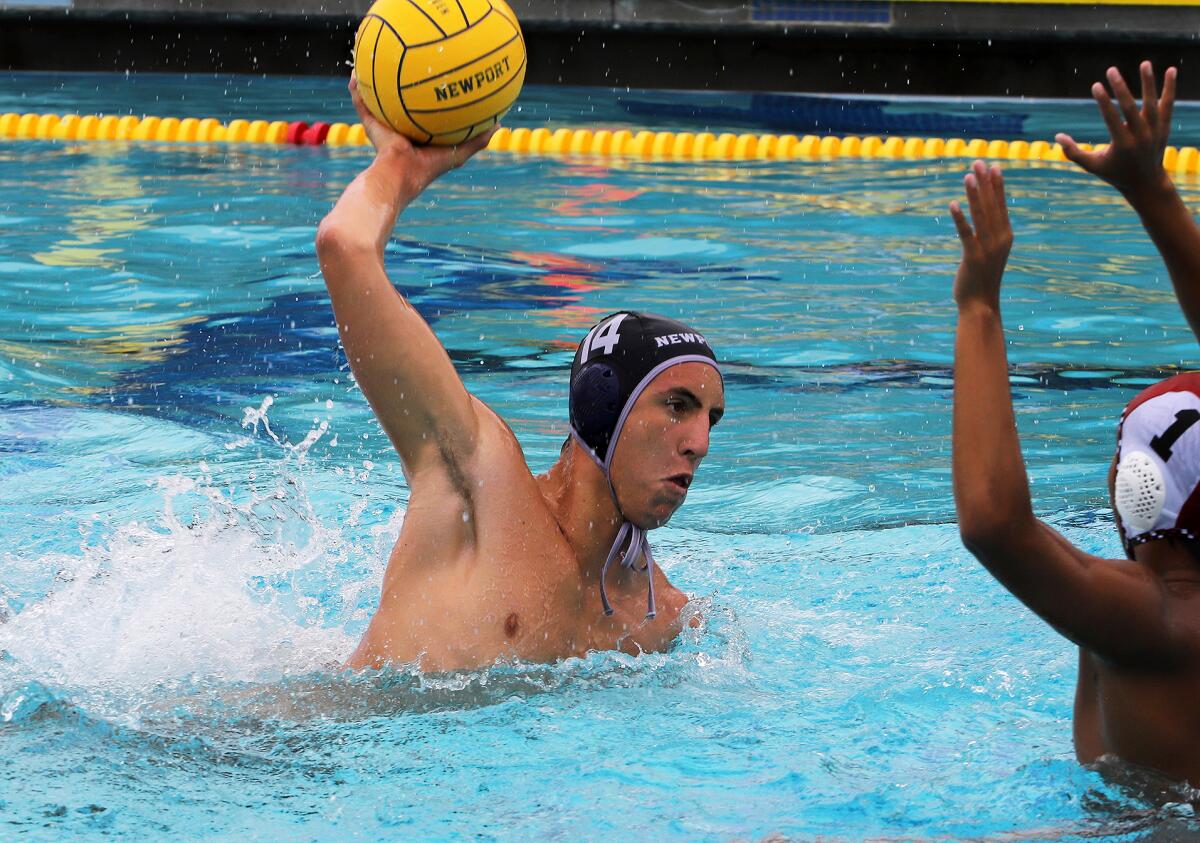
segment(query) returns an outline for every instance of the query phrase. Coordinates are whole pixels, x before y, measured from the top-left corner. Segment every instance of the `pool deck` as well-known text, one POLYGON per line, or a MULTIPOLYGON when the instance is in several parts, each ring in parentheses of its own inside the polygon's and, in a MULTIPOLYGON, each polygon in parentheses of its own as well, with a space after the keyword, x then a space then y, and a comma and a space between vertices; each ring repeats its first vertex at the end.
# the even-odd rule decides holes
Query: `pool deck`
MULTIPOLYGON (((789 91, 853 94, 1076 96, 1112 62, 1131 70, 1141 57, 1190 67, 1200 59, 1200 6, 1155 6, 821 0, 621 0, 511 0, 525 32, 530 58, 528 79, 531 83, 726 90, 789 91)), ((242 72, 331 75, 344 74, 353 32, 369 0, 109 0, 0 0, 0 65, 11 70, 76 70, 242 72)), ((1182 97, 1200 97, 1200 79, 1185 72, 1180 80, 1182 97)))

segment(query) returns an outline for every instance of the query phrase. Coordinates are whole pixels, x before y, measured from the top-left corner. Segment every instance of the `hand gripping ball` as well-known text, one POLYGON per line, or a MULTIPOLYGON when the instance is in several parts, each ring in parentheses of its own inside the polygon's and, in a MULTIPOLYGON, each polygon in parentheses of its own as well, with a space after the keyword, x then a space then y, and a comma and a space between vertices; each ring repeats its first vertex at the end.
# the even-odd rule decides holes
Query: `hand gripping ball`
POLYGON ((493 127, 509 109, 521 91, 526 69, 525 44, 515 16, 503 0, 376 0, 357 30, 354 52, 354 65, 361 95, 373 114, 415 142, 442 145, 456 145, 493 127))

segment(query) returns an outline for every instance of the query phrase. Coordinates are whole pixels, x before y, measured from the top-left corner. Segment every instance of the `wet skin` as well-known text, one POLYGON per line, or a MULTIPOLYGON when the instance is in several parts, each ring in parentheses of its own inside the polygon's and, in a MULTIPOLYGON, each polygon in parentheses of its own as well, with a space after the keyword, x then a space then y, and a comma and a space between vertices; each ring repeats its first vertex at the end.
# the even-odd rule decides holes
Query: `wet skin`
MULTIPOLYGON (((1078 760, 1089 763, 1110 755, 1200 787, 1200 563, 1194 543, 1164 537, 1134 546, 1134 560, 1105 559, 1085 553, 1034 515, 1013 412, 1000 307, 1000 285, 1013 238, 1000 170, 977 161, 965 181, 971 221, 957 202, 950 207, 964 250, 953 291, 959 314, 956 339, 953 449, 955 498, 963 543, 1000 583, 1061 634, 1079 646, 1079 674, 1075 700, 1074 738, 1078 760)), ((1114 97, 1098 82, 1092 90, 1113 141, 1107 147, 1084 151, 1067 135, 1058 135, 1067 158, 1119 190, 1141 220, 1164 260, 1184 316, 1200 339, 1200 230, 1161 166, 1174 98, 1175 71, 1167 70, 1160 99, 1149 62, 1140 67, 1144 100, 1140 108, 1115 67, 1106 75, 1114 97)), ((1108 475, 1111 496, 1116 462, 1108 475)))
MULTIPOLYGON (((347 666, 357 668, 418 661, 422 669, 435 671, 477 667, 508 658, 545 662, 610 648, 632 653, 668 648, 681 630, 680 613, 688 599, 655 566, 657 617, 646 621, 646 576, 624 570, 610 570, 606 584, 615 615, 604 617, 599 594, 599 569, 620 523, 603 503, 608 489, 599 468, 572 442, 549 473, 534 478, 509 427, 481 403, 474 401, 481 424, 475 455, 452 470, 436 462, 409 477, 412 493, 400 536, 388 562, 379 608, 347 666)), ((649 529, 666 523, 686 498, 687 487, 708 450, 710 429, 723 411, 723 388, 718 374, 705 364, 683 363, 664 371, 642 395, 632 410, 614 456, 614 483, 629 519, 649 529)))
MULTIPOLYGON (((1091 764, 1106 755, 1115 755, 1128 762, 1157 770, 1200 787, 1200 694, 1200 563, 1188 541, 1166 538, 1134 545, 1134 560, 1111 560, 1107 564, 1128 569, 1128 575, 1159 591, 1170 631, 1159 652, 1134 663, 1110 660, 1081 646, 1075 702, 1074 739, 1078 761, 1091 764)), ((1110 498, 1114 495, 1117 460, 1114 456, 1108 475, 1110 498)), ((1120 515, 1116 523, 1120 534, 1120 515)))
POLYGON ((446 352, 426 322, 396 290, 386 275, 382 254, 402 211, 438 178, 487 146, 490 132, 457 147, 417 147, 375 118, 366 108, 352 79, 351 97, 377 156, 351 183, 317 230, 317 252, 343 347, 358 384, 395 449, 411 489, 409 507, 385 572, 379 606, 347 667, 357 669, 409 662, 428 672, 472 668, 507 659, 548 662, 601 649, 620 649, 631 653, 668 647, 679 633, 686 597, 654 567, 657 616, 646 619, 647 575, 614 566, 605 583, 615 614, 605 617, 599 595, 600 571, 624 518, 648 530, 666 523, 681 504, 709 445, 709 433, 724 412, 723 383, 713 367, 684 362, 661 372, 633 405, 613 455, 612 475, 620 509, 600 468, 570 439, 550 471, 535 478, 511 429, 493 411, 467 392, 446 352))
POLYGON ((547 662, 606 648, 634 653, 665 648, 676 638, 686 597, 655 566, 656 617, 646 619, 647 575, 614 566, 605 583, 615 614, 605 617, 599 595, 600 571, 624 519, 648 530, 666 523, 681 504, 709 445, 709 433, 724 412, 723 382, 713 366, 685 362, 662 371, 635 402, 613 454, 612 475, 620 510, 602 470, 571 439, 547 474, 534 478, 509 425, 468 392, 431 328, 389 282, 382 256, 401 212, 435 180, 486 147, 487 133, 458 147, 417 147, 373 117, 350 81, 351 98, 377 154, 374 161, 351 182, 317 231, 317 252, 343 347, 357 381, 396 451, 411 489, 408 511, 385 572, 379 606, 347 667, 355 669, 410 662, 429 672, 472 668, 507 659, 547 662))

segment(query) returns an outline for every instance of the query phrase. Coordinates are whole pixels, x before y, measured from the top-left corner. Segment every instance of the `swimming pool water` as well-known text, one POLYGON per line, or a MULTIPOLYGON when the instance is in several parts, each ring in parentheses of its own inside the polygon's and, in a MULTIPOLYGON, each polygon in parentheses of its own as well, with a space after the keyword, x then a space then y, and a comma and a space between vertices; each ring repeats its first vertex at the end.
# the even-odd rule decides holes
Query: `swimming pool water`
MULTIPOLYGON (((632 657, 606 652, 552 666, 513 664, 453 675, 340 675, 336 669, 365 627, 408 494, 395 458, 341 358, 313 247, 315 225, 367 158, 361 150, 77 144, 0 142, 0 675, 0 838, 359 839, 756 839, 1103 838, 1192 833, 1190 792, 1129 770, 1090 771, 1075 764, 1069 731, 1076 654, 989 577, 958 544, 950 486, 951 281, 959 250, 944 206, 960 192, 963 161, 689 164, 484 156, 439 183, 402 218, 386 257, 393 280, 431 322, 470 388, 511 422, 535 472, 550 466, 565 433, 566 378, 575 341, 600 314, 631 306, 685 319, 705 331, 726 365, 728 411, 684 509, 654 536, 658 559, 708 620, 670 652, 632 657)), ((1017 238, 1003 298, 1018 416, 1038 513, 1092 553, 1120 554, 1103 485, 1119 409, 1140 387, 1196 360, 1196 350, 1150 242, 1118 196, 1070 168, 1012 167, 1007 172, 1017 238)), ((0 75, 0 111, 135 111, 178 116, 350 118, 339 80, 0 75)), ((651 93, 530 89, 508 125, 635 124, 624 104, 651 93)), ((1049 133, 1058 117, 1098 130, 1090 104, 1001 103, 1049 133)), ((1178 139, 1198 134, 1192 108, 1178 109, 1178 139)), ((671 96, 698 108, 722 104, 720 96, 671 96)), ((961 110, 969 105, 896 103, 895 108, 961 110)))

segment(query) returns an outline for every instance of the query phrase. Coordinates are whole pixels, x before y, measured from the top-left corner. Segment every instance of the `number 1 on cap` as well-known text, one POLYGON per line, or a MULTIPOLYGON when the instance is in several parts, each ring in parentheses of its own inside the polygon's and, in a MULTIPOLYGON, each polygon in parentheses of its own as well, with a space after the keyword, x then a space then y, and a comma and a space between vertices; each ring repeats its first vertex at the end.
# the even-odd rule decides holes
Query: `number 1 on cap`
POLYGON ((1152 438, 1149 443, 1151 447, 1164 462, 1168 462, 1173 454, 1172 447, 1190 427, 1200 421, 1200 412, 1195 409, 1189 408, 1178 411, 1175 415, 1176 421, 1160 435, 1152 438))
POLYGON ((594 327, 585 338, 583 345, 580 363, 586 363, 595 349, 602 349, 601 354, 606 355, 611 354, 620 339, 618 332, 619 326, 628 314, 620 313, 607 322, 594 327))

